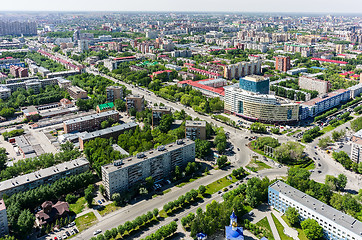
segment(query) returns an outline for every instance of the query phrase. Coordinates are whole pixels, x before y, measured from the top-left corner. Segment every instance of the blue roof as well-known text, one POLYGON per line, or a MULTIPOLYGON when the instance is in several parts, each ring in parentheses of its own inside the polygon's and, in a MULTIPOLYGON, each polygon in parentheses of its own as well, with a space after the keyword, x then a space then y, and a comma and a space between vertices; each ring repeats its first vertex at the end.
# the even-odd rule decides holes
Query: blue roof
POLYGON ((269 240, 265 237, 263 237, 259 240, 269 240))
POLYGON ((234 212, 235 211, 233 211, 230 217, 232 219, 237 219, 237 217, 234 212))
POLYGON ((226 226, 225 229, 226 239, 229 240, 244 240, 243 232, 243 228, 241 227, 236 227, 238 228, 234 231, 231 226, 226 226))
POLYGON ((313 66, 314 67, 310 67, 313 69, 324 70, 326 70, 326 68, 313 66))
POLYGON ((197 233, 196 236, 199 240, 200 239, 206 238, 207 235, 203 233, 197 233))

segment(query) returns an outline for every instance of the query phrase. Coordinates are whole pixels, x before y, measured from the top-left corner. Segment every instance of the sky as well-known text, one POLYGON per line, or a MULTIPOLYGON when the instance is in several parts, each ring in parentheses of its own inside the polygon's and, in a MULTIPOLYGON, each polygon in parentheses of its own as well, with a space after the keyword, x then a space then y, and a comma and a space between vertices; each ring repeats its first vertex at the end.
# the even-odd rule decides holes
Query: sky
POLYGON ((197 12, 202 11, 207 12, 211 11, 230 12, 275 12, 328 13, 355 13, 362 14, 362 0, 59 0, 18 0, 14 1, 0 0, 0 11, 195 11, 197 12))

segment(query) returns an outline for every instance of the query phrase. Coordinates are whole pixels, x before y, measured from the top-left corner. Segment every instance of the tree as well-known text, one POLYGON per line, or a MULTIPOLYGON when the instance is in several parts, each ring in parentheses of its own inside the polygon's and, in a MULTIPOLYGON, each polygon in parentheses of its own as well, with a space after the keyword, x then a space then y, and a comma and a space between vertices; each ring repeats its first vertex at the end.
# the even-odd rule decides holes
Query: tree
POLYGON ((299 215, 298 211, 294 208, 293 207, 289 207, 286 211, 285 213, 286 217, 291 225, 296 225, 299 221, 299 215))
POLYGON ((208 155, 211 151, 211 143, 209 141, 205 140, 196 139, 195 142, 195 154, 197 158, 202 159, 208 155))
POLYGON ((276 128, 271 128, 271 132, 274 134, 280 134, 280 130, 279 127, 274 127, 276 128))
POLYGON ((4 170, 6 167, 7 157, 5 148, 0 148, 0 171, 4 170))
POLYGON ((307 238, 311 240, 323 238, 323 228, 319 225, 317 221, 313 219, 307 219, 303 221, 302 220, 301 225, 303 230, 307 238))
POLYGON ((175 167, 175 172, 174 172, 176 180, 180 179, 182 177, 182 173, 180 167, 178 166, 175 167))
POLYGON ((71 194, 67 194, 65 199, 67 203, 68 202, 70 204, 75 203, 77 201, 77 197, 75 195, 71 194))
POLYGON ((158 216, 159 211, 156 207, 154 210, 153 208, 153 216, 156 217, 158 216))
POLYGON ((227 162, 227 157, 224 155, 220 156, 217 160, 217 164, 220 169, 224 167, 227 162))
POLYGON ((343 191, 346 186, 347 182, 347 177, 343 174, 339 174, 338 176, 337 183, 338 183, 337 185, 338 189, 343 191))
POLYGON ((21 212, 17 221, 17 226, 19 233, 24 234, 22 235, 27 236, 31 231, 33 227, 35 221, 35 217, 34 216, 30 211, 29 209, 26 209, 21 212))
POLYGON ((122 112, 126 110, 126 104, 124 100, 120 99, 116 99, 115 102, 115 106, 117 110, 122 112))
POLYGON ((199 194, 203 195, 206 191, 206 187, 204 185, 200 185, 198 189, 199 194))
POLYGON ((116 205, 119 206, 121 204, 122 198, 120 194, 121 193, 115 193, 113 194, 111 199, 114 201, 115 201, 116 205))
POLYGON ((150 176, 145 179, 147 189, 152 189, 152 187, 154 184, 154 180, 152 176, 150 176))
POLYGON ((264 124, 257 122, 253 122, 255 123, 251 124, 250 129, 251 132, 261 133, 265 133, 267 132, 266 127, 264 124))
POLYGON ((105 192, 106 190, 103 184, 102 183, 99 187, 99 190, 102 195, 105 196, 105 192))
POLYGON ((93 185, 89 185, 85 190, 84 192, 85 196, 85 200, 87 201, 88 207, 91 207, 92 205, 93 199, 94 197, 93 192, 94 188, 93 185))
POLYGON ((321 149, 324 149, 332 142, 329 136, 328 137, 322 138, 319 140, 318 145, 321 149))

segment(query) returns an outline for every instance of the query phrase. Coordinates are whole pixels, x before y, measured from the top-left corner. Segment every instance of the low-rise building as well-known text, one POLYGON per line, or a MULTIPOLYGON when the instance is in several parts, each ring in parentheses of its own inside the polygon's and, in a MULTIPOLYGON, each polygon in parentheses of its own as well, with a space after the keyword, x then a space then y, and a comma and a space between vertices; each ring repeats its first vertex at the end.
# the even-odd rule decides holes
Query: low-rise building
POLYGON ((96 110, 97 113, 104 112, 112 110, 115 110, 115 107, 113 102, 110 102, 106 103, 97 105, 96 110))
POLYGON ((186 164, 195 160, 195 142, 189 139, 183 139, 176 142, 141 153, 139 153, 135 156, 116 161, 113 163, 102 166, 102 183, 105 187, 106 191, 106 195, 109 199, 113 194, 127 191, 134 186, 144 181, 147 177, 151 176, 156 182, 169 177, 177 165, 181 167, 188 165, 186 164))
POLYGON ((87 91, 86 91, 81 88, 77 86, 69 86, 71 87, 67 87, 67 91, 73 99, 84 99, 88 98, 87 91))
POLYGON ((82 151, 84 148, 84 144, 87 142, 96 138, 108 138, 118 139, 118 136, 129 130, 134 130, 138 125, 134 122, 129 122, 131 123, 127 123, 119 125, 92 132, 88 132, 79 136, 79 146, 82 151))
POLYGON ((93 131, 100 128, 101 123, 106 120, 110 118, 112 118, 114 122, 118 122, 119 120, 119 112, 117 111, 111 110, 113 111, 109 111, 91 115, 69 120, 63 122, 64 132, 65 133, 67 133, 79 131, 79 132, 84 131, 93 131))
POLYGON ((199 139, 204 140, 206 140, 206 121, 193 121, 187 120, 185 124, 185 134, 186 138, 193 140, 199 139))
POLYGON ((294 188, 279 180, 269 186, 268 191, 268 204, 280 212, 285 213, 288 208, 292 207, 297 210, 301 221, 308 219, 312 219, 317 221, 319 225, 323 228, 324 238, 336 240, 357 240, 362 238, 362 222, 361 222, 346 214, 333 208, 330 206, 294 188))
POLYGON ((163 115, 167 114, 171 114, 171 109, 170 107, 162 106, 157 106, 152 108, 152 127, 154 127, 158 126, 161 120, 163 115))
POLYGON ((9 232, 8 226, 7 213, 6 207, 3 199, 0 199, 0 237, 4 237, 3 236, 8 234, 9 232))
POLYGON ((43 169, 27 174, 15 177, 1 182, 0 189, 0 198, 2 198, 4 194, 10 196, 16 193, 28 191, 29 190, 40 186, 44 184, 51 184, 59 179, 67 177, 71 175, 76 175, 85 172, 89 170, 89 162, 84 158, 80 158, 66 162, 47 168, 43 169))

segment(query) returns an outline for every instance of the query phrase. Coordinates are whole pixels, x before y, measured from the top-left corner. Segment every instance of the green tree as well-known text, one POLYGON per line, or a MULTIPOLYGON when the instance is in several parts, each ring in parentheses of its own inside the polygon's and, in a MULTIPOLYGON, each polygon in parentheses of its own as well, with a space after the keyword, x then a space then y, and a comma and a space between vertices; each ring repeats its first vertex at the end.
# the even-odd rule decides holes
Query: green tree
POLYGON ((286 217, 291 225, 297 225, 295 224, 299 223, 299 215, 298 211, 294 208, 293 207, 289 207, 286 211, 285 213, 286 217))
POLYGON ((198 189, 199 194, 203 195, 206 191, 206 187, 204 185, 200 185, 198 189))
POLYGON ((313 219, 307 219, 303 221, 302 220, 301 225, 303 230, 307 238, 311 240, 319 239, 323 237, 323 228, 319 225, 317 221, 313 219))
POLYGON ((35 220, 35 218, 33 214, 27 209, 26 209, 21 212, 17 221, 17 226, 19 233, 20 233, 25 236, 27 236, 31 231, 33 227, 35 220))
POLYGON ((111 198, 114 202, 115 200, 116 205, 119 206, 121 204, 122 198, 120 194, 118 193, 114 193, 111 198))
POLYGON ((226 165, 227 161, 227 156, 224 155, 220 156, 217 160, 217 164, 220 169, 224 167, 226 165))
POLYGON ((154 184, 154 180, 152 176, 150 176, 145 179, 147 189, 151 189, 154 184))
POLYGON ((322 138, 319 140, 318 145, 321 149, 324 149, 332 142, 329 136, 328 137, 322 138))
POLYGON ((347 177, 343 174, 339 174, 338 177, 338 189, 343 191, 347 184, 347 177))
POLYGON ((94 189, 93 185, 89 185, 85 190, 84 192, 85 196, 85 200, 87 201, 88 207, 91 207, 92 206, 92 202, 94 197, 93 191, 94 189))

